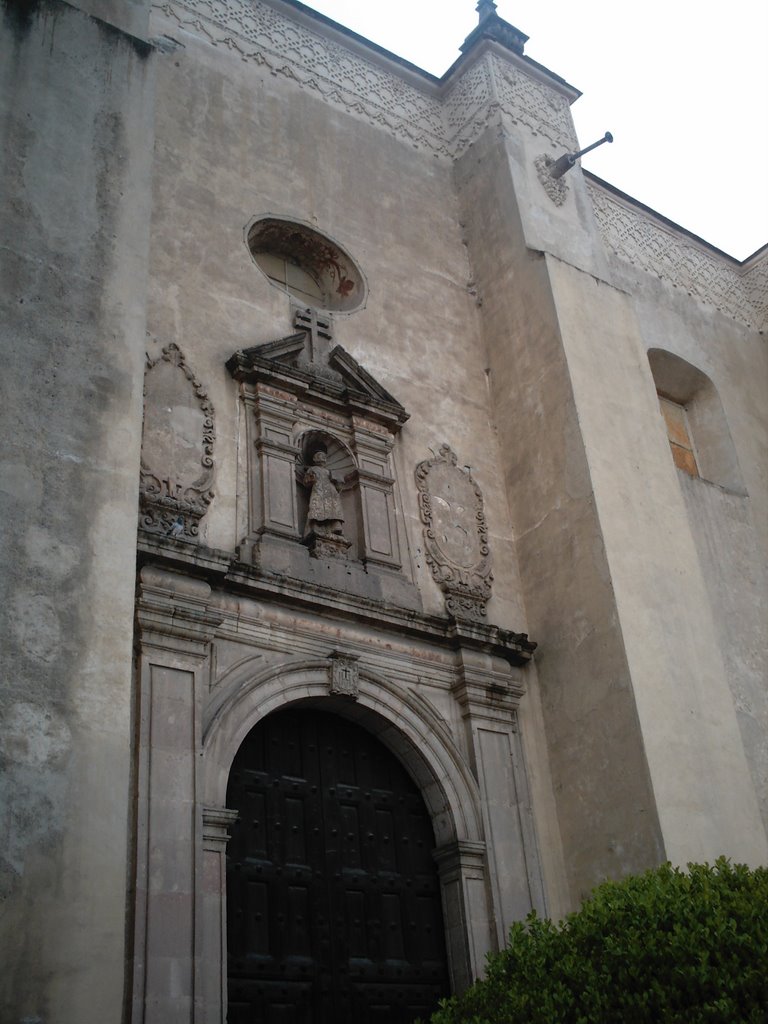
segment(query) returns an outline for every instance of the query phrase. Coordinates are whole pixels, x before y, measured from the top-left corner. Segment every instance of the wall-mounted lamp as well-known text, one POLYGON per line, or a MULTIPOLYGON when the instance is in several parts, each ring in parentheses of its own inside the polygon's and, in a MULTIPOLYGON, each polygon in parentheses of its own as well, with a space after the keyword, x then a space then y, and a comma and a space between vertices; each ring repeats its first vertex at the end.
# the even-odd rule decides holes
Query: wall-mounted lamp
POLYGON ((614 141, 611 132, 606 132, 603 138, 575 153, 566 153, 553 162, 549 168, 549 173, 552 178, 559 179, 574 166, 576 160, 585 154, 605 143, 611 143, 614 141))

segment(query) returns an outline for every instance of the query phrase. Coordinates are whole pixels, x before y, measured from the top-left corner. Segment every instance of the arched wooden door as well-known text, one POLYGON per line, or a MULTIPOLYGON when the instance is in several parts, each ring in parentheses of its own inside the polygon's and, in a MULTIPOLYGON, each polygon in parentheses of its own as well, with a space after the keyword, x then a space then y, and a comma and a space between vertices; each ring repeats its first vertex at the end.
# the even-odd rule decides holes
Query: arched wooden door
POLYGON ((250 731, 233 762, 226 805, 240 812, 227 849, 228 1024, 404 1024, 429 1015, 448 988, 439 880, 431 854, 434 844, 431 822, 420 793, 397 759, 368 731, 336 715, 316 710, 287 710, 270 715, 250 731))

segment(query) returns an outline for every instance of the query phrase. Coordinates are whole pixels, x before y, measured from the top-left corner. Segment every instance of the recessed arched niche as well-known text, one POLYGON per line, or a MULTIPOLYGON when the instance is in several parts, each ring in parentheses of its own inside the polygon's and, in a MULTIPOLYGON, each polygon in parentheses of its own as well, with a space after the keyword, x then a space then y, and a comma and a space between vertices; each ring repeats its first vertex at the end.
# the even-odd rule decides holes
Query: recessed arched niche
POLYGON ((700 477, 736 494, 746 495, 737 455, 721 400, 713 381, 701 370, 677 355, 659 348, 653 348, 648 351, 648 359, 664 417, 675 464, 693 477, 700 477))
POLYGON ((313 465, 313 456, 318 452, 323 452, 326 457, 325 466, 339 485, 339 496, 344 513, 344 537, 349 543, 346 553, 346 558, 361 559, 362 547, 359 532, 361 524, 360 489, 356 474, 357 464, 348 446, 338 438, 322 430, 311 429, 303 432, 296 442, 299 453, 298 471, 299 483, 297 502, 299 521, 305 534, 308 528, 309 490, 302 482, 307 469, 313 465))
POLYGON ((358 309, 365 303, 366 291, 363 274, 352 258, 336 243, 307 225, 294 221, 268 216, 253 220, 246 228, 246 241, 253 260, 269 281, 303 305, 336 312, 348 313, 358 309))

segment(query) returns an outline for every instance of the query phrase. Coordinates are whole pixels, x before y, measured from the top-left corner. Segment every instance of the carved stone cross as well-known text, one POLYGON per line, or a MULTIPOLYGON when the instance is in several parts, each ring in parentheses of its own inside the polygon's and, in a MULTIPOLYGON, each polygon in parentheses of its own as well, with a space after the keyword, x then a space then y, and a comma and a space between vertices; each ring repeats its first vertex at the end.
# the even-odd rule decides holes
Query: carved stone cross
POLYGON ((294 316, 294 326, 308 334, 309 358, 311 363, 323 362, 330 348, 333 339, 332 322, 330 318, 318 315, 317 311, 311 308, 296 309, 294 316))

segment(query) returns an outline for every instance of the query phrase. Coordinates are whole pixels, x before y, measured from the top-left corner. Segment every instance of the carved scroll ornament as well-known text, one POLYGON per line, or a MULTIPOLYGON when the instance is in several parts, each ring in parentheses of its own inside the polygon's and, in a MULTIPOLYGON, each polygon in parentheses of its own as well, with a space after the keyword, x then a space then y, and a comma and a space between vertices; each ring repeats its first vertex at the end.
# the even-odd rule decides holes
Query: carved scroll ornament
POLYGON ((425 555, 433 577, 444 592, 447 612, 457 618, 484 621, 486 605, 491 595, 492 574, 482 493, 467 471, 458 467, 456 454, 444 443, 435 458, 420 462, 415 470, 421 517, 424 524, 425 555))
POLYGON ((214 428, 214 411, 205 389, 186 362, 177 345, 169 344, 157 359, 148 361, 145 377, 144 408, 140 492, 140 524, 146 531, 189 541, 197 540, 200 521, 212 500, 214 428))

